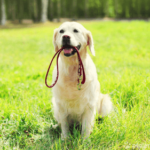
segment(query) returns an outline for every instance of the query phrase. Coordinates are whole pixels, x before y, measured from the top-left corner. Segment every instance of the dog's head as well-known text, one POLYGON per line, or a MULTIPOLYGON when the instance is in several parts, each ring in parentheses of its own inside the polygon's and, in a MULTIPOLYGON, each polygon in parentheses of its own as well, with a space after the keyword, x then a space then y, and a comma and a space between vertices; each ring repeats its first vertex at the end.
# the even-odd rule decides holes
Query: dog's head
POLYGON ((86 47, 89 46, 89 48, 92 54, 95 55, 93 40, 92 36, 90 31, 86 30, 82 25, 76 22, 65 22, 58 28, 54 30, 54 33, 53 42, 55 49, 55 51, 57 51, 64 46, 65 46, 64 51, 63 49, 64 55, 62 56, 66 57, 70 57, 75 56, 76 51, 72 48, 69 46, 73 46, 76 47, 79 51, 80 55, 82 53, 86 53, 86 47))

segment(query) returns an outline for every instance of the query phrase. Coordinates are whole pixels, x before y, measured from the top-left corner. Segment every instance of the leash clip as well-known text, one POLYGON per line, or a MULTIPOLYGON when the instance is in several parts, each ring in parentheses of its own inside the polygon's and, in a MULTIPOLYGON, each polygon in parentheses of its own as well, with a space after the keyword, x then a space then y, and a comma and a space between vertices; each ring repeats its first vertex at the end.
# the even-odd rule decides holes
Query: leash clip
POLYGON ((77 89, 80 90, 81 90, 81 84, 82 86, 81 82, 82 78, 83 77, 79 76, 79 83, 77 85, 77 89))

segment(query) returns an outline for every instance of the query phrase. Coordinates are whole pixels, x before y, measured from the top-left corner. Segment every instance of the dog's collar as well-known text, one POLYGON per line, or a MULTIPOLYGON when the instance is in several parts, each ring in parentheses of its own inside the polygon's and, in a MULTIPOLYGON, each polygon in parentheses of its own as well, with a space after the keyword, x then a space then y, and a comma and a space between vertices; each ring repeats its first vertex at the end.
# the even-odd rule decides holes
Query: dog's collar
MULTIPOLYGON (((45 83, 48 88, 50 88, 54 87, 57 82, 59 76, 58 61, 59 56, 61 52, 64 48, 67 48, 65 46, 63 47, 59 50, 56 52, 51 61, 46 74, 45 79, 45 83), (50 68, 54 59, 57 54, 57 74, 55 82, 51 85, 48 85, 47 83, 47 79, 50 68)), ((81 90, 81 85, 85 83, 85 73, 83 64, 79 53, 77 48, 72 46, 71 47, 75 49, 77 53, 79 63, 78 74, 78 80, 77 89, 80 90, 81 90)))

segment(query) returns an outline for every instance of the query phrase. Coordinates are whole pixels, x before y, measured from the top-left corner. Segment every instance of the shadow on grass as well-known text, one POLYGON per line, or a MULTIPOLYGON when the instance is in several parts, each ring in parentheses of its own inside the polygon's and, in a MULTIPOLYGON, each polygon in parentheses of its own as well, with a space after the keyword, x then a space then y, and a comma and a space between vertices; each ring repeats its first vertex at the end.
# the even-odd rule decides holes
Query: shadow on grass
POLYGON ((81 136, 81 125, 73 125, 69 127, 70 133, 69 138, 66 140, 65 141, 61 140, 61 128, 59 126, 55 128, 51 127, 47 127, 45 128, 43 133, 40 138, 31 143, 31 145, 24 148, 25 149, 30 150, 28 149, 47 150, 52 149, 56 150, 56 149, 60 150, 65 149, 77 149, 77 146, 78 148, 80 142, 80 145, 82 141, 81 136))

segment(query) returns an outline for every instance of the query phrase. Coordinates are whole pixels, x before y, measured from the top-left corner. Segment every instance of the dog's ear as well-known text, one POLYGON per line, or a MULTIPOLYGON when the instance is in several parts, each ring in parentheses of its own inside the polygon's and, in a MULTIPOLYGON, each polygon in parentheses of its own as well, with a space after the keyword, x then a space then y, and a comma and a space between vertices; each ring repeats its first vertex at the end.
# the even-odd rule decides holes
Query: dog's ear
POLYGON ((88 31, 87 34, 87 45, 88 45, 91 52, 94 57, 95 55, 94 44, 92 35, 90 31, 88 31))
POLYGON ((58 29, 57 27, 54 31, 53 40, 53 44, 56 52, 58 49, 58 47, 56 43, 56 38, 58 33, 58 29))

